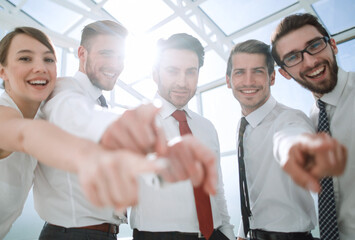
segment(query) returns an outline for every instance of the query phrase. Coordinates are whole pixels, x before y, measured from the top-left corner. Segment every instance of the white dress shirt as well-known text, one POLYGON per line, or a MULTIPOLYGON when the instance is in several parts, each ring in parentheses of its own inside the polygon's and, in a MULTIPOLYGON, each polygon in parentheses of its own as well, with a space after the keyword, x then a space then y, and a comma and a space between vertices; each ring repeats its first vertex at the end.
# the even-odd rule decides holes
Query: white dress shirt
MULTIPOLYGON (((314 133, 314 127, 311 122, 303 112, 289 108, 279 103, 271 96, 264 105, 246 116, 248 123, 244 135, 244 157, 251 209, 250 226, 251 229, 259 229, 267 231, 284 232, 306 232, 312 230, 315 226, 317 221, 314 203, 311 194, 294 183, 290 176, 281 169, 280 163, 286 161, 281 158, 285 158, 291 143, 297 139, 299 134, 307 132, 314 133)), ((241 220, 239 228, 239 236, 245 238, 242 221, 241 220)))
MULTIPOLYGON (((132 208, 130 221, 131 227, 141 231, 160 232, 168 232, 173 231, 195 233, 199 233, 199 228, 192 183, 189 180, 176 183, 164 183, 163 187, 157 188, 147 184, 146 181, 140 181, 140 188, 138 204, 132 208)), ((230 223, 230 218, 227 209, 223 186, 220 164, 220 153, 217 133, 212 123, 206 119, 190 110, 186 106, 179 110, 184 110, 187 114, 187 121, 193 135, 204 144, 216 153, 217 161, 218 179, 217 194, 210 197, 213 217, 214 227, 219 229, 230 239, 235 239, 233 231, 233 227, 230 223)), ((167 141, 180 136, 178 121, 170 115, 178 109, 161 97, 157 96, 164 104, 159 114, 158 118, 166 134, 167 141)))
MULTIPOLYGON (((0 160, 0 239, 3 239, 10 229, 13 223, 20 215, 29 192, 32 186, 34 174, 34 170, 37 164, 37 161, 29 155, 21 152, 14 152, 7 157, 0 160)), ((0 105, 10 107, 18 111, 22 116, 21 112, 8 94, 5 91, 0 98, 0 105)))
MULTIPOLYGON (((101 224, 106 222, 110 223, 119 224, 127 221, 122 213, 115 214, 113 208, 100 208, 96 207, 89 202, 82 192, 76 175, 44 165, 39 163, 35 173, 34 188, 34 202, 36 210, 42 219, 52 224, 67 227, 76 227, 101 224)), ((85 74, 81 72, 77 72, 73 78, 58 78, 54 91, 41 109, 42 110, 43 118, 57 125, 63 129, 75 135, 98 142, 108 125, 114 121, 118 116, 99 107, 97 100, 101 94, 101 90, 93 85, 85 74)), ((58 151, 65 151, 65 149, 58 149, 58 151)))
MULTIPOLYGON (((339 177, 333 177, 333 181, 337 213, 338 226, 341 240, 351 240, 355 239, 355 190, 354 186, 355 180, 355 72, 346 72, 339 68, 338 77, 338 83, 331 93, 324 94, 320 99, 325 102, 329 121, 330 121, 330 131, 332 136, 347 147, 348 157, 346 168, 344 174, 339 177)), ((318 120, 319 110, 315 104, 311 114, 311 118, 317 126, 318 124, 318 120)))

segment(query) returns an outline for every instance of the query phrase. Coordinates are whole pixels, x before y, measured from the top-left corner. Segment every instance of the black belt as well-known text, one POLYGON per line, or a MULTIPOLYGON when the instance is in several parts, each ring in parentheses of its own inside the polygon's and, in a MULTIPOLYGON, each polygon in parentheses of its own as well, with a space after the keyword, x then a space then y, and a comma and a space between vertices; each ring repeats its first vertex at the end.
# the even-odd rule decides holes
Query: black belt
POLYGON ((134 228, 133 233, 133 239, 136 240, 186 240, 193 240, 206 239, 199 233, 195 233, 175 232, 177 231, 171 232, 156 232, 140 231, 134 228))
POLYGON ((313 238, 311 233, 309 232, 288 232, 290 233, 284 232, 273 232, 260 230, 256 229, 257 230, 250 230, 250 239, 253 240, 301 240, 312 240, 313 238))
POLYGON ((114 224, 105 223, 101 224, 88 226, 78 227, 66 228, 48 223, 45 225, 47 225, 54 228, 59 228, 63 230, 64 231, 68 231, 78 229, 82 229, 93 230, 110 233, 113 234, 118 234, 119 232, 119 226, 114 224))

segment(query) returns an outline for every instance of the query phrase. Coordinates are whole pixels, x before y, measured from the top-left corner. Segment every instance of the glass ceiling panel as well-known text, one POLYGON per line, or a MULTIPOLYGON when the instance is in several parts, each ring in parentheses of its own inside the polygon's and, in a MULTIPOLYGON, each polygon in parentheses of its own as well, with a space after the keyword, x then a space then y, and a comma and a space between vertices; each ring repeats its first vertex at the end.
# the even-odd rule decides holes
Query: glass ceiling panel
POLYGON ((312 5, 318 15, 328 30, 332 35, 353 27, 355 26, 355 19, 354 15, 355 11, 355 0, 322 0, 312 4, 312 5))
POLYGON ((68 35, 68 36, 77 40, 80 41, 81 37, 81 34, 84 27, 85 26, 95 21, 96 20, 88 19, 84 21, 79 24, 71 31, 70 32, 68 35))
POLYGON ((198 86, 204 85, 205 84, 219 79, 225 76, 226 64, 226 63, 215 51, 211 50, 205 53, 205 61, 203 66, 201 67, 199 77, 198 86))
POLYGON ((81 1, 75 0, 77 1, 67 0, 66 1, 76 5, 85 10, 90 11, 90 8, 81 1))
POLYGON ((42 24, 47 27, 57 32, 64 33, 72 24, 80 19, 81 15, 59 5, 51 1, 35 0, 28 0, 23 7, 22 10, 42 24), (45 9, 45 11, 42 10, 45 9))
POLYGON ((340 67, 347 71, 355 71, 355 63, 354 65, 355 59, 355 39, 353 39, 351 40, 337 45, 338 49, 337 60, 339 64, 340 67))
POLYGON ((270 41, 271 35, 281 20, 281 19, 278 20, 273 22, 260 28, 259 28, 256 30, 241 36, 242 37, 237 38, 232 41, 236 44, 250 39, 254 39, 262 41, 268 44, 269 44, 272 42, 270 41))
POLYGON ((162 1, 155 0, 153 1, 131 0, 109 0, 104 4, 103 8, 120 22, 127 27, 130 32, 134 34, 141 34, 147 31, 152 27, 173 13, 173 11, 162 1))
POLYGON ((191 35, 199 40, 204 47, 208 44, 184 21, 180 18, 176 18, 154 31, 148 34, 149 37, 156 43, 158 39, 163 38, 167 38, 174 34, 179 33, 186 33, 191 35))
MULTIPOLYGON (((249 33, 245 34, 238 38, 233 40, 234 43, 236 44, 250 39, 254 39, 265 42, 265 43, 270 44, 271 44, 270 38, 271 40, 271 35, 274 31, 276 27, 281 21, 283 18, 280 19, 273 22, 263 26, 264 27, 259 28, 256 30, 249 33)), ((305 12, 303 8, 302 10, 293 13, 303 13, 305 12)))
POLYGON ((216 23, 227 36, 266 17, 291 5, 297 2, 297 0, 252 0, 248 1, 242 0, 224 0, 222 5, 220 0, 208 0, 200 4, 200 8, 216 23))

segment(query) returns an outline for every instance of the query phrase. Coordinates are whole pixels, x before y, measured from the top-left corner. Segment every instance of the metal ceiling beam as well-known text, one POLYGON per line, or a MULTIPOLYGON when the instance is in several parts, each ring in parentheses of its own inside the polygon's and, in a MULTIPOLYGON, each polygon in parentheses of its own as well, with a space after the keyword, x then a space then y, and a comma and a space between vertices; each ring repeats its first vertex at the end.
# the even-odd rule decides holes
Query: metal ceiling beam
POLYGON ((79 42, 75 40, 57 32, 51 30, 45 27, 23 12, 17 10, 17 7, 13 6, 6 1, 0 0, 0 4, 4 7, 4 11, 0 11, 0 27, 9 31, 10 31, 19 26, 29 26, 37 28, 46 33, 51 39, 56 46, 66 48, 75 48, 78 46, 79 42))
POLYGON ((176 0, 177 5, 171 0, 163 0, 175 13, 179 17, 186 22, 186 24, 192 28, 208 45, 208 49, 212 49, 216 51, 224 60, 227 60, 229 54, 229 50, 233 43, 227 40, 224 34, 201 10, 198 6, 205 0, 195 1, 176 0))

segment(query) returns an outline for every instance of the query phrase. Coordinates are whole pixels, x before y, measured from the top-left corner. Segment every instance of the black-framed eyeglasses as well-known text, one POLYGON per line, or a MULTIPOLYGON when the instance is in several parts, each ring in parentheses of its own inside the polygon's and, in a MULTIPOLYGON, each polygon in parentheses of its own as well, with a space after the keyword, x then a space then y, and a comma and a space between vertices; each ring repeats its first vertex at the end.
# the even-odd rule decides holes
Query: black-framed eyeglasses
POLYGON ((329 41, 329 37, 325 36, 320 38, 316 39, 309 44, 305 49, 301 51, 295 52, 289 54, 284 57, 283 61, 281 61, 281 66, 293 67, 303 61, 304 57, 304 53, 306 52, 311 55, 314 55, 320 52, 326 48, 329 41))

